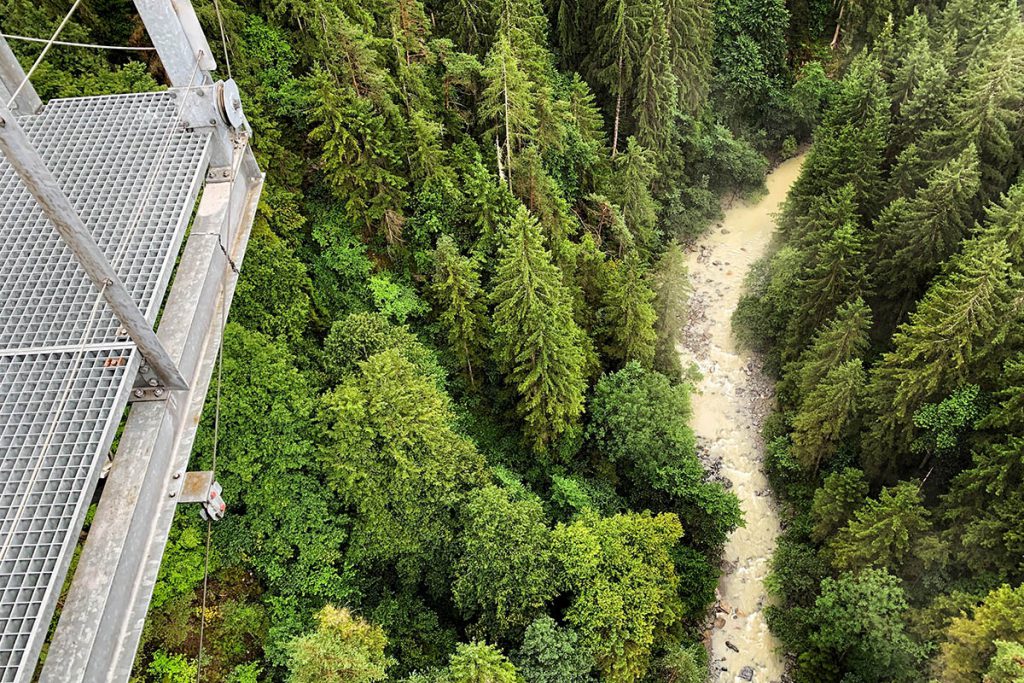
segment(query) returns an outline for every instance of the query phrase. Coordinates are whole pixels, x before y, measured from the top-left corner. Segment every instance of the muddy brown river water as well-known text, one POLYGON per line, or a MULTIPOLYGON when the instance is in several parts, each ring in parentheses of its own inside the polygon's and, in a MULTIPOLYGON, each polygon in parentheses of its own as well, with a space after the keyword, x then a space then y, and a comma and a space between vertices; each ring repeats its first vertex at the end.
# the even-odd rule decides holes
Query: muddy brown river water
POLYGON ((767 193, 752 203, 737 201, 726 213, 722 222, 699 241, 688 257, 693 312, 684 338, 683 363, 694 362, 703 376, 694 389, 692 425, 707 461, 727 481, 740 500, 746 523, 729 537, 723 552, 723 574, 719 584, 719 599, 710 640, 711 680, 724 683, 747 680, 744 675, 752 673, 754 683, 776 683, 784 675, 784 663, 766 623, 762 609, 767 599, 763 583, 780 529, 778 515, 762 468, 763 450, 759 427, 771 403, 771 384, 763 377, 756 359, 737 349, 731 333, 731 317, 742 291, 745 274, 768 247, 775 228, 774 216, 800 170, 802 156, 781 163, 767 178, 767 193))

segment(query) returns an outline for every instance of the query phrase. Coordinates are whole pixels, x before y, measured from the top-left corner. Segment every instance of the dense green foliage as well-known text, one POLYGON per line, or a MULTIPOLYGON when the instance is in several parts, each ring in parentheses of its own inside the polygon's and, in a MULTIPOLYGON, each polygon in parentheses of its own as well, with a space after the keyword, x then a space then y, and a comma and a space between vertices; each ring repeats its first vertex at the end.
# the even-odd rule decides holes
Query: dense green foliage
MULTIPOLYGON (((768 167, 814 135, 803 169, 780 215, 777 248, 754 271, 735 320, 739 340, 762 351, 778 379, 779 413, 768 421, 766 465, 789 518, 772 565, 770 623, 792 654, 796 681, 1019 681, 1024 570, 1024 181, 1024 29, 1016 0, 897 3, 807 0, 221 0, 227 45, 267 181, 225 336, 217 473, 232 506, 213 532, 207 611, 200 615, 205 527, 191 514, 177 516, 134 672, 139 681, 192 680, 196 672, 197 625, 206 618, 202 673, 207 681, 405 681, 409 683, 699 682, 707 664, 699 642, 725 539, 743 520, 736 497, 706 475, 688 424, 691 396, 674 347, 685 307, 685 265, 680 247, 719 216, 721 195, 757 191, 768 167)), ((57 46, 33 78, 43 97, 159 89, 164 78, 157 57, 57 46)), ((96 0, 75 15, 63 39, 139 45, 146 35, 128 2, 96 0)), ((9 0, 1 20, 5 32, 44 36, 64 13, 52 3, 9 0)), ((208 465, 214 447, 213 410, 206 411, 196 442, 196 461, 208 465)), ((195 1, 208 36, 220 33, 213 2, 195 1)), ((40 46, 18 43, 18 56, 30 63, 40 46)))
POLYGON ((801 174, 784 205, 775 251, 756 270, 733 323, 741 340, 764 351, 779 380, 779 413, 769 421, 769 468, 790 520, 776 552, 769 584, 780 603, 770 609, 770 624, 797 656, 796 681, 993 681, 1020 678, 1015 659, 1022 643, 1019 597, 1024 570, 1021 354, 1024 349, 1024 261, 1020 240, 1024 222, 1024 71, 1024 30, 1019 3, 950 1, 944 4, 858 6, 855 11, 880 11, 851 37, 858 46, 816 133, 801 174))

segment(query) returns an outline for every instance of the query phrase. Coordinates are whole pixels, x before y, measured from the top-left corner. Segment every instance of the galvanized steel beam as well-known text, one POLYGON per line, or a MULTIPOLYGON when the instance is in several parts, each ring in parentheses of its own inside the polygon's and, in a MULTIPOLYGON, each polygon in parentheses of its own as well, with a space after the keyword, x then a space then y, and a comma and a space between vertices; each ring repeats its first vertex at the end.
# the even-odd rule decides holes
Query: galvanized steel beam
POLYGON ((135 6, 157 51, 172 86, 183 87, 208 85, 212 82, 209 72, 216 68, 209 45, 201 29, 190 0, 135 0, 135 6))
POLYGON ((238 276, 233 266, 241 265, 264 179, 247 145, 242 150, 241 166, 231 182, 207 184, 157 334, 190 381, 189 391, 176 393, 165 402, 134 404, 130 413, 40 678, 40 683, 124 682, 129 677, 175 510, 184 482, 192 446, 223 333, 223 325, 238 276))
POLYGON ((4 38, 0 36, 0 97, 5 105, 11 99, 11 93, 18 91, 18 87, 22 88, 10 106, 19 115, 37 113, 42 106, 42 102, 30 82, 26 82, 26 74, 16 57, 4 38))

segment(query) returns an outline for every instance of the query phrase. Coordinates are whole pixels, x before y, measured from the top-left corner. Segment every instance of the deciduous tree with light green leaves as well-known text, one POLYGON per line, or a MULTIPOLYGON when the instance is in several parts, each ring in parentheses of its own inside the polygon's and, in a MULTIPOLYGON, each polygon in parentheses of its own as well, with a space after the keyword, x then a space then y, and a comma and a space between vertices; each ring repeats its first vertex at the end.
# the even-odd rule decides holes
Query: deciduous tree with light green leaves
POLYGON ((523 683, 514 666, 495 645, 478 642, 469 644, 460 644, 452 656, 447 669, 441 679, 441 683, 523 683))
POLYGON ((964 615, 953 619, 947 630, 947 641, 941 645, 937 664, 938 680, 942 683, 973 683, 981 679, 997 650, 996 641, 1024 642, 1024 586, 1012 587, 1005 584, 989 593, 970 616, 964 615))
POLYGON ((870 569, 858 573, 844 573, 838 579, 826 578, 821 585, 821 592, 807 618, 814 628, 810 635, 811 649, 798 655, 798 671, 809 680, 838 683, 851 673, 859 680, 875 683, 917 680, 917 666, 922 653, 906 634, 902 619, 908 604, 899 580, 882 570, 870 569))
POLYGON ((349 610, 326 606, 316 614, 317 628, 312 632, 293 640, 289 647, 291 657, 289 683, 372 683, 386 680, 386 669, 394 663, 385 653, 387 639, 382 629, 352 614, 349 610))
POLYGON ((555 568, 551 545, 551 533, 545 522, 545 514, 539 499, 513 499, 507 490, 491 485, 469 493, 463 512, 464 529, 461 535, 461 556, 455 567, 455 578, 452 589, 456 602, 468 615, 476 617, 482 633, 495 640, 510 640, 518 636, 556 593, 555 568))
POLYGON ((440 554, 450 551, 457 528, 457 515, 468 491, 484 482, 483 460, 471 441, 454 430, 454 415, 448 397, 397 349, 375 354, 360 365, 359 372, 324 398, 322 458, 332 487, 353 510, 353 526, 349 557, 354 562, 366 565, 375 562, 395 563, 407 576, 414 578, 435 566, 440 554))
POLYGON ((571 600, 565 619, 578 630, 585 644, 594 654, 603 680, 612 683, 634 683, 642 679, 649 669, 649 656, 658 634, 676 622, 681 612, 677 591, 679 587, 670 552, 684 532, 675 514, 628 513, 603 518, 588 511, 569 524, 558 526, 554 532, 554 547, 571 600))

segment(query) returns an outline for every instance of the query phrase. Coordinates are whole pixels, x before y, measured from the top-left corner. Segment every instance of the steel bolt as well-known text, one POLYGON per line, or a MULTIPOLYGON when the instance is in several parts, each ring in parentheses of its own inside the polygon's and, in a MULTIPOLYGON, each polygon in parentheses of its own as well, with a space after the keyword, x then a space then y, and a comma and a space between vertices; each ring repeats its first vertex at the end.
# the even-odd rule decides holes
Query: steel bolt
POLYGON ((135 389, 133 393, 135 397, 139 398, 143 397, 144 393, 145 392, 141 389, 135 389))
POLYGON ((209 121, 210 125, 215 125, 217 124, 217 120, 215 118, 211 118, 209 121))
POLYGON ((157 397, 161 397, 165 391, 161 388, 156 388, 154 391, 154 395, 157 397))
POLYGON ((159 383, 159 381, 155 378, 153 378, 148 381, 149 386, 154 387, 156 387, 159 383))
POLYGON ((168 495, 172 498, 176 497, 176 491, 170 491, 168 495))
POLYGON ((181 472, 176 472, 173 474, 173 478, 176 480, 181 478, 181 472))

